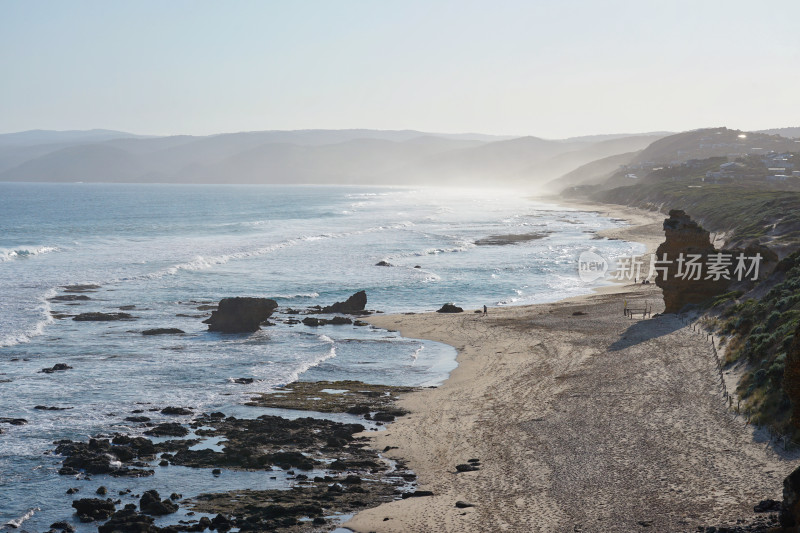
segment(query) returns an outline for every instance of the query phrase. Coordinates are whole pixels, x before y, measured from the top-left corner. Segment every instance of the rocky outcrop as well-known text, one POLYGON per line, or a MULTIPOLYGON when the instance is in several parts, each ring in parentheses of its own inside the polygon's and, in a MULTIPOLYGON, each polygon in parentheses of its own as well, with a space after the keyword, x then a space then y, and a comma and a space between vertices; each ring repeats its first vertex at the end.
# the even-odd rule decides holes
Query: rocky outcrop
POLYGON ((435 312, 440 313, 459 313, 463 312, 463 308, 457 306, 451 303, 445 303, 440 309, 435 312))
POLYGON ((213 311, 211 317, 203 322, 209 325, 209 331, 213 331, 225 333, 242 333, 258 331, 261 324, 267 320, 278 306, 274 300, 265 298, 239 297, 221 299, 217 309, 213 311))
POLYGON ((360 314, 364 312, 367 302, 367 297, 366 292, 362 290, 352 295, 344 302, 337 302, 332 305, 322 308, 321 312, 324 313, 360 314))
MULTIPOLYGON (((726 291, 731 282, 721 277, 719 280, 707 279, 706 267, 709 263, 709 256, 718 252, 710 241, 710 234, 681 210, 671 210, 663 225, 667 240, 656 249, 656 258, 659 262, 665 258, 671 263, 666 264, 666 274, 657 271, 655 282, 663 291, 665 306, 665 313, 676 313, 689 304, 697 304, 726 291), (702 266, 699 278, 689 271, 687 266, 678 261, 682 254, 684 258, 691 256, 699 256, 694 260, 702 266)), ((727 275, 732 280, 733 267, 731 267, 727 275)))

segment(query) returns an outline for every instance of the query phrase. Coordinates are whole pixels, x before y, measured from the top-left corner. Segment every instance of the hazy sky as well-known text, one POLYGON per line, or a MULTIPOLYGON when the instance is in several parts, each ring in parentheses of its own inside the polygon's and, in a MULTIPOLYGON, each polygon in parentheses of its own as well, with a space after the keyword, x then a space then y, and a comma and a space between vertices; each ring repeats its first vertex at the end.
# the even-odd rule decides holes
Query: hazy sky
POLYGON ((560 138, 584 134, 688 129, 723 125, 744 130, 800 125, 800 3, 796 0, 658 0, 380 1, 301 1, 0 0, 0 130, 105 128, 152 134, 203 134, 249 130, 327 128, 415 129, 442 132, 476 132, 560 138))

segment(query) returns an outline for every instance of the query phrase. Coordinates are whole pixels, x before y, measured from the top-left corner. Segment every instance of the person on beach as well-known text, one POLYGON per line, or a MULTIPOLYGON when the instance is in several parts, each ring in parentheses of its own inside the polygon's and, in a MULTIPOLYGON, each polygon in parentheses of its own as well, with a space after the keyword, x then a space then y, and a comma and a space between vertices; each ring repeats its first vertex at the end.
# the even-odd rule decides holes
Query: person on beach
POLYGON ((486 316, 487 314, 487 307, 485 304, 483 307, 483 315, 486 316))

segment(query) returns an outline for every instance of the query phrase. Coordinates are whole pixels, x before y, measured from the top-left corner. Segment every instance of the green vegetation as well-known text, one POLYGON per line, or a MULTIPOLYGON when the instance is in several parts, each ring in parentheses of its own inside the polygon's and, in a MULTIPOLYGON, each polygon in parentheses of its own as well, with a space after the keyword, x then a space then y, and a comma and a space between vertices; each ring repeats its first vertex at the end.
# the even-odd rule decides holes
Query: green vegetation
POLYGON ((735 244, 757 238, 770 247, 780 248, 800 245, 800 192, 788 191, 766 191, 746 186, 715 184, 705 184, 698 178, 677 178, 669 181, 648 181, 633 186, 623 187, 597 193, 594 197, 599 201, 622 204, 664 211, 675 208, 683 209, 694 219, 713 232, 732 232, 731 244, 735 244))
POLYGON ((783 376, 787 353, 800 320, 800 252, 796 252, 780 262, 776 270, 779 281, 769 280, 761 283, 774 283, 768 292, 759 300, 752 298, 741 298, 742 294, 730 293, 717 297, 711 309, 718 316, 719 332, 730 337, 726 359, 728 364, 741 362, 747 364, 747 369, 736 391, 742 400, 741 408, 751 414, 751 420, 756 424, 772 426, 782 432, 789 432, 790 402, 783 389, 783 376))

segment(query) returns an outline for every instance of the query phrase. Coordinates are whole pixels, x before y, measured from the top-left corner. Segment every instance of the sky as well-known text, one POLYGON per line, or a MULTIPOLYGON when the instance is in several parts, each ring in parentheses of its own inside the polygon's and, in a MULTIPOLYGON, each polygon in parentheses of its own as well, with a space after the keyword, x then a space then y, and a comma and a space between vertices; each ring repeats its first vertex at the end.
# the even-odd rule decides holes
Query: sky
POLYGON ((674 131, 721 126, 751 130, 800 125, 800 3, 796 0, 496 0, 492 1, 388 0, 255 1, 157 0, 0 0, 0 133, 37 129, 70 130, 100 128, 156 135, 297 129, 406 129, 450 133, 473 132, 558 138, 593 134, 674 131))

